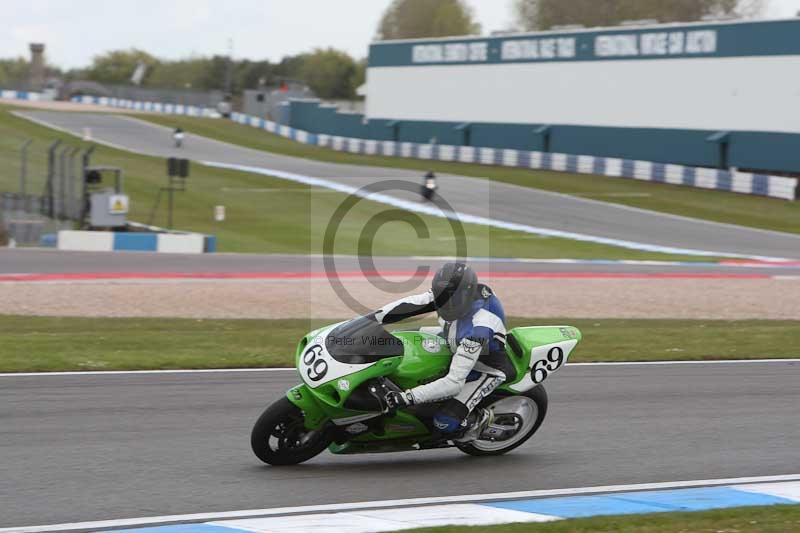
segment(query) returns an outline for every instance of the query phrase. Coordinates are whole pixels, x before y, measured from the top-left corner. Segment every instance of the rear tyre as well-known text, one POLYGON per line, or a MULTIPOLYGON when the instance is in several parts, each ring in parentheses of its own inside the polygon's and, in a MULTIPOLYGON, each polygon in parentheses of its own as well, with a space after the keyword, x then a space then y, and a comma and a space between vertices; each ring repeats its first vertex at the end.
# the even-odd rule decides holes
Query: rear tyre
POLYGON ((459 450, 472 456, 493 456, 505 454, 520 446, 536 433, 546 416, 548 405, 548 396, 543 386, 540 385, 529 391, 518 395, 510 395, 506 393, 494 393, 479 406, 485 408, 493 408, 495 412, 495 423, 502 424, 507 424, 514 420, 519 426, 516 433, 504 440, 484 440, 480 439, 467 443, 455 443, 459 450), (512 412, 518 415, 521 421, 517 421, 517 417, 512 416, 512 412))
POLYGON ((323 451, 331 442, 324 430, 310 430, 305 428, 303 415, 302 411, 284 396, 267 408, 259 418, 253 428, 251 435, 251 447, 256 456, 265 463, 275 466, 295 465, 311 459, 323 451))

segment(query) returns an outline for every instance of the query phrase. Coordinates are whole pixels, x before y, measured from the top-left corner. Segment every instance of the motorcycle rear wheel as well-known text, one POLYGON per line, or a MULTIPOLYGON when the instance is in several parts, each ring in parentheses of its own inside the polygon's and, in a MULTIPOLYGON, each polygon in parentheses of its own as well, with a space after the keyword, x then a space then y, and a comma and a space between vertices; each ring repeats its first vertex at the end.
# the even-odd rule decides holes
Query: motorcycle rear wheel
POLYGON ((456 443, 457 448, 464 453, 475 456, 493 456, 505 454, 523 444, 535 434, 544 420, 548 405, 548 396, 543 386, 540 385, 526 392, 518 395, 512 395, 497 393, 490 395, 479 407, 489 408, 505 401, 516 399, 524 400, 519 405, 529 416, 528 420, 524 420, 519 430, 520 434, 516 434, 510 439, 503 441, 478 440, 467 443, 456 443))
POLYGON ((331 441, 324 430, 309 430, 305 428, 303 414, 301 410, 284 397, 274 403, 265 410, 254 425, 251 435, 251 446, 254 453, 261 461, 274 466, 283 466, 299 464, 316 456, 327 448, 331 441))

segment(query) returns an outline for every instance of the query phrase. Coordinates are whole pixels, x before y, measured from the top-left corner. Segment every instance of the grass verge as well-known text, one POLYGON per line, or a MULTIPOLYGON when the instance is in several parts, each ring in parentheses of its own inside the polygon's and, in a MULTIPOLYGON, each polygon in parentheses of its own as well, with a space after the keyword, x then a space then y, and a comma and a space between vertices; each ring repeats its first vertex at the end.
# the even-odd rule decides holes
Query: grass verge
MULTIPOLYGON (((220 252, 282 253, 315 254, 323 253, 322 244, 326 228, 346 195, 270 177, 193 165, 187 184, 187 192, 176 194, 175 223, 177 228, 217 235, 220 252), (226 205, 227 219, 219 224, 213 220, 215 205, 226 205)), ((456 255, 453 233, 447 220, 434 217, 420 216, 430 233, 427 238, 419 238, 409 222, 410 215, 373 202, 361 201, 344 218, 336 235, 335 252, 350 255, 370 253, 378 255, 456 255), (383 222, 372 243, 362 234, 369 223, 383 222)), ((468 255, 505 257, 705 260, 709 258, 688 257, 651 253, 564 239, 544 237, 466 224, 468 255)), ((54 139, 61 138, 71 146, 89 146, 76 138, 11 115, 10 107, 0 105, 0 191, 17 191, 19 186, 19 148, 24 139, 31 139, 28 192, 40 194, 44 188, 46 169, 45 149, 54 139)), ((141 156, 99 145, 92 163, 123 168, 125 176, 125 189, 131 198, 130 220, 147 222, 159 191, 165 184, 165 161, 159 158, 141 156)), ((165 198, 153 222, 157 225, 166 225, 165 198)), ((223 125, 221 120, 210 124, 223 125)))
MULTIPOLYGON (((226 320, 114 318, 107 319, 0 315, 0 372, 91 370, 114 370, 293 366, 294 345, 306 332, 336 320, 277 319, 273 320, 226 320)), ((584 320, 552 318, 514 318, 509 319, 509 326, 545 324, 569 324, 580 328, 585 337, 571 358, 572 362, 785 358, 797 357, 800 343, 800 321, 702 321, 680 320, 584 320)))
POLYGON ((265 131, 224 120, 165 115, 135 115, 139 118, 173 128, 179 126, 192 133, 260 150, 335 163, 370 165, 412 169, 419 171, 433 170, 438 172, 480 177, 507 183, 558 192, 651 210, 715 221, 800 234, 800 203, 755 196, 610 177, 459 163, 429 161, 353 154, 312 146, 304 145, 265 131))
POLYGON ((455 526, 407 530, 407 533, 588 533, 735 533, 743 532, 754 533, 784 533, 800 531, 800 505, 776 505, 772 506, 748 507, 710 511, 609 516, 575 519, 547 523, 515 524, 473 527, 455 526))

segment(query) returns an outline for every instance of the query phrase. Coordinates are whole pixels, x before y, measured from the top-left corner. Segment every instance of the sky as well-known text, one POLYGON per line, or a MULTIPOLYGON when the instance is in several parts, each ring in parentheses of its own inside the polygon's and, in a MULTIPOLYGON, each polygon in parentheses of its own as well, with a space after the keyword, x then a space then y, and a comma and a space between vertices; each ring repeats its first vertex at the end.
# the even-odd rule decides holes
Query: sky
MULTIPOLYGON (((28 42, 45 42, 48 61, 65 69, 89 65, 93 56, 108 50, 137 47, 160 57, 175 59, 195 55, 227 54, 231 44, 234 57, 277 61, 284 56, 329 46, 345 50, 356 58, 365 57, 381 15, 391 0, 132 0, 124 1, 92 0, 0 0, 8 4, 3 11, 4 32, 0 32, 0 57, 28 56, 28 42)), ((485 32, 508 28, 511 24, 511 0, 468 0, 485 32)), ((800 0, 767 0, 771 3, 766 17, 772 18, 792 16, 800 10, 800 0)))

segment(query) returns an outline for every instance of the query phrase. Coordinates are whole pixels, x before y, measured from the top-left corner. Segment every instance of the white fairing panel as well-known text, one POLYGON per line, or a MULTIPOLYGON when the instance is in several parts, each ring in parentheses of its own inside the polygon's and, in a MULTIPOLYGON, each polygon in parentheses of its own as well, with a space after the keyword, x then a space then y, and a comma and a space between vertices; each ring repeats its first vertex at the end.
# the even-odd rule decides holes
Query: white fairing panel
POLYGON ((519 382, 509 386, 510 389, 519 392, 524 392, 529 390, 540 384, 552 374, 561 369, 566 363, 569 355, 578 342, 577 339, 572 339, 540 346, 536 347, 531 350, 531 365, 529 370, 519 382))
POLYGON ((331 356, 325 345, 325 341, 330 333, 336 326, 332 326, 318 333, 304 349, 297 363, 297 368, 305 384, 311 388, 316 388, 329 382, 360 371, 371 366, 376 363, 358 364, 345 364, 338 361, 331 356))

